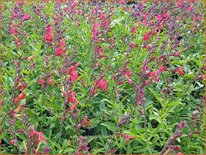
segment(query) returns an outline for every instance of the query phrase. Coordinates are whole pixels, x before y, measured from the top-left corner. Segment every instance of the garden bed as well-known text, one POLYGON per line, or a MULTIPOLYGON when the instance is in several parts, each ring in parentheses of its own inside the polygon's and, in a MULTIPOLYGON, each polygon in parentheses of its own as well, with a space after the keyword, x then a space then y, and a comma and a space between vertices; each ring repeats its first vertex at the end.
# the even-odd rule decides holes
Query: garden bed
POLYGON ((3 96, 1 103, 2 108, 1 139, 1 153, 49 153, 53 154, 62 153, 90 153, 95 154, 106 153, 127 154, 131 153, 140 154, 166 154, 170 153, 189 154, 204 154, 205 130, 204 121, 204 104, 205 100, 204 91, 204 67, 205 59, 204 46, 205 40, 204 35, 205 31, 203 20, 205 10, 202 3, 195 0, 186 1, 179 0, 175 2, 161 2, 157 1, 149 2, 144 1, 133 4, 129 4, 124 1, 97 3, 71 1, 65 2, 2 2, 1 23, 1 39, 2 45, 1 49, 3 96))

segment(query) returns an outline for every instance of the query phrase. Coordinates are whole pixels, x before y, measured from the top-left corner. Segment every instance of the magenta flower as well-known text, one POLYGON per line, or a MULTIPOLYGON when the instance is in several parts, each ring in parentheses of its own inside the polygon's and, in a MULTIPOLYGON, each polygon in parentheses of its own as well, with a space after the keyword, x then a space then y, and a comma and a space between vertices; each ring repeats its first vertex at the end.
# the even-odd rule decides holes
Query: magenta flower
POLYGON ((26 14, 24 14, 24 16, 22 18, 23 21, 29 20, 30 18, 30 16, 26 14))
POLYGON ((60 47, 59 47, 55 49, 55 55, 57 56, 61 56, 67 51, 65 50, 60 47))
POLYGON ((156 16, 156 20, 161 21, 163 18, 161 14, 159 14, 156 16))

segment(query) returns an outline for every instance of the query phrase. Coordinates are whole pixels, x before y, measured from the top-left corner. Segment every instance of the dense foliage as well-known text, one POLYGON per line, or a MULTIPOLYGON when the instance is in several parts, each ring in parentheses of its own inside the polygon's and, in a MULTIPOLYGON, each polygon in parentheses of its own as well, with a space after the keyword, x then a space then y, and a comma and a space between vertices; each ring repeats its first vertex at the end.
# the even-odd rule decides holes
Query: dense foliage
POLYGON ((71 1, 65 2, 5 2, 1 5, 2 9, 1 15, 1 52, 3 89, 1 131, 1 153, 49 153, 53 154, 62 153, 128 153, 145 154, 158 153, 165 154, 170 153, 203 154, 205 133, 204 124, 204 104, 206 97, 204 97, 204 60, 204 34, 205 30, 203 20, 205 10, 202 3, 192 0, 185 2, 181 0, 174 2, 137 2, 133 4, 126 3, 122 0, 118 2, 81 2, 71 1))

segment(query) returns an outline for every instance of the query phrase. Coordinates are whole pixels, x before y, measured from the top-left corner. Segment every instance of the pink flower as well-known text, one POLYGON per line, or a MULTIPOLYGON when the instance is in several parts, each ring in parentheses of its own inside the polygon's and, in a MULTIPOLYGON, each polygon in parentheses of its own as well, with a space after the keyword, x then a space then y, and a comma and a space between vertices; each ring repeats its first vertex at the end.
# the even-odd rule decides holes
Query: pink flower
POLYGON ((183 8, 183 1, 181 0, 177 0, 176 5, 178 8, 183 8))
POLYGON ((135 43, 133 42, 131 42, 129 46, 130 48, 134 48, 139 46, 135 43))
POLYGON ((137 32, 138 26, 139 25, 135 25, 131 31, 133 35, 134 34, 137 32))
POLYGON ((151 50, 151 44, 148 44, 144 46, 145 49, 146 47, 148 51, 151 50))
POLYGON ((143 85, 144 86, 146 86, 150 84, 151 80, 150 78, 148 79, 147 79, 143 85))
POLYGON ((148 32, 146 32, 143 37, 144 42, 145 41, 150 40, 150 36, 148 32))
POLYGON ((10 139, 10 144, 13 145, 18 141, 16 139, 12 139, 11 141, 10 139))
POLYGON ((15 36, 15 43, 17 44, 17 48, 20 48, 18 47, 22 46, 22 41, 21 43, 20 39, 15 36))
POLYGON ((46 143, 46 139, 41 135, 44 133, 40 132, 36 132, 35 134, 37 135, 36 142, 37 143, 39 143, 41 141, 45 143, 46 143))
POLYGON ((29 20, 30 18, 30 16, 26 14, 24 14, 24 16, 22 18, 23 21, 29 20))
POLYGON ((97 81, 97 88, 103 89, 106 93, 107 87, 107 82, 105 81, 101 78, 101 79, 97 81))
POLYGON ((145 18, 142 22, 142 23, 145 27, 147 24, 147 20, 145 18))
POLYGON ((101 12, 99 16, 101 21, 104 21, 106 18, 106 16, 104 12, 101 12))
POLYGON ((156 16, 156 20, 161 21, 163 18, 161 14, 159 14, 156 16))
POLYGON ((173 71, 175 72, 179 74, 179 75, 183 75, 184 74, 183 67, 182 66, 177 68, 173 71))
POLYGON ((189 7, 187 9, 188 12, 192 11, 193 7, 192 9, 192 5, 189 5, 189 7))
POLYGON ((175 52, 173 55, 173 56, 178 57, 180 54, 180 52, 175 52))
POLYGON ((17 32, 16 28, 14 27, 14 23, 12 21, 9 26, 10 27, 9 32, 11 34, 16 34, 17 32))
POLYGON ((156 74, 153 78, 155 79, 153 79, 155 83, 157 83, 159 79, 159 78, 156 74))
POLYGON ((95 40, 97 38, 98 34, 98 30, 99 24, 96 23, 96 21, 94 21, 94 25, 92 31, 92 40, 95 40))

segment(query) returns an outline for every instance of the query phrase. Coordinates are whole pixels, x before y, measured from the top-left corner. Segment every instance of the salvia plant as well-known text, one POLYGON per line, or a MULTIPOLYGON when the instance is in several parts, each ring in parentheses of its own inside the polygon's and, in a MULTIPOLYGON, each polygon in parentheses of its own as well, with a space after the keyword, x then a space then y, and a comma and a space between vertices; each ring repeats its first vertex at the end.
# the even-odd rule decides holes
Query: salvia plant
POLYGON ((63 153, 78 154, 98 154, 102 153, 123 154, 168 154, 172 153, 185 154, 204 154, 205 131, 204 124, 204 103, 206 98, 204 94, 205 67, 204 38, 205 29, 204 24, 205 10, 202 2, 197 0, 157 1, 143 1, 131 2, 123 0, 99 1, 85 1, 67 0, 49 1, 45 0, 40 2, 26 2, 21 1, 1 3, 1 35, 2 97, 0 103, 2 108, 0 127, 1 154, 18 153, 34 154, 38 153, 51 154, 63 153))

